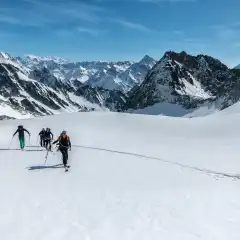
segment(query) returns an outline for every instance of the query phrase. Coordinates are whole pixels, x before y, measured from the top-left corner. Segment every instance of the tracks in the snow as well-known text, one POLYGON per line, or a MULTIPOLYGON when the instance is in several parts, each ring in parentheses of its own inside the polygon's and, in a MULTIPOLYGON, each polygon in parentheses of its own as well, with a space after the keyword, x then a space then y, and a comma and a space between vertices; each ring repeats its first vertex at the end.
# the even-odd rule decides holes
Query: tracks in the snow
MULTIPOLYGON (((160 158, 150 156, 134 153, 122 151, 107 149, 103 148, 86 146, 80 145, 72 145, 72 147, 79 148, 88 149, 92 150, 101 151, 119 154, 137 157, 139 158, 152 159, 150 160, 160 161, 165 163, 170 164, 184 168, 189 169, 207 174, 216 175, 222 177, 226 177, 240 180, 240 174, 238 174, 224 173, 207 169, 204 169, 187 165, 176 162, 171 161, 162 159, 160 158)), ((0 151, 21 151, 21 149, 14 149, 0 148, 0 151)), ((28 152, 41 151, 47 151, 44 149, 30 149, 26 150, 23 150, 28 152)), ((30 147, 38 147, 36 146, 27 146, 27 148, 30 147)))
POLYGON ((180 167, 190 169, 192 170, 201 172, 206 174, 210 174, 217 175, 222 177, 226 177, 240 180, 240 174, 236 174, 224 173, 216 171, 205 169, 200 168, 187 165, 176 162, 165 160, 160 158, 154 157, 149 156, 135 153, 120 151, 107 149, 94 147, 85 146, 77 145, 73 145, 73 147, 88 149, 100 151, 102 151, 114 153, 126 155, 133 156, 141 158, 149 159, 163 162, 169 164, 175 165, 180 167))

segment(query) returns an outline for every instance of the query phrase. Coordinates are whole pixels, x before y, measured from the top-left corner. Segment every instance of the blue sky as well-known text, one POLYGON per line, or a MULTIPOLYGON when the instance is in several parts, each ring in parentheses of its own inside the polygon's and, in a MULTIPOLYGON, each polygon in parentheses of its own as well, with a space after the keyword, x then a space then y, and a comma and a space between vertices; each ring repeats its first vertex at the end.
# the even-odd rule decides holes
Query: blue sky
POLYGON ((0 50, 15 55, 33 54, 42 56, 47 55, 63 56, 73 60, 137 60, 147 53, 157 59, 161 58, 165 51, 170 50, 180 51, 184 50, 192 54, 204 53, 218 58, 228 65, 233 66, 240 63, 240 0, 235 0, 0 0, 0 50))

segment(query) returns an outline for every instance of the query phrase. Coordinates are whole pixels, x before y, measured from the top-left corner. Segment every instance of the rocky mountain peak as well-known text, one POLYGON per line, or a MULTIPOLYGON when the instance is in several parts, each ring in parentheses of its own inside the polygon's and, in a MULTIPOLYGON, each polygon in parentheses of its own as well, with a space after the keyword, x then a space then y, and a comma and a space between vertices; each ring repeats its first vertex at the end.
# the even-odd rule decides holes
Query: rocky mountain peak
POLYGON ((135 64, 142 65, 151 65, 152 68, 153 66, 156 62, 157 61, 148 55, 146 55, 137 63, 135 64))
MULTIPOLYGON (((127 105, 130 108, 136 109, 149 107, 159 103, 176 104, 187 109, 193 108, 193 109, 205 102, 211 102, 217 99, 221 99, 227 104, 224 99, 231 99, 232 93, 234 88, 239 89, 238 85, 239 77, 218 60, 212 57, 204 55, 193 56, 189 55, 185 52, 176 53, 168 50, 156 65, 150 70, 142 84, 138 87, 134 88, 134 91, 131 91, 127 105)), ((240 89, 238 92, 234 91, 234 100, 229 101, 232 102, 240 98, 240 89)))
POLYGON ((9 60, 11 59, 10 55, 8 53, 0 52, 0 58, 4 59, 9 60))

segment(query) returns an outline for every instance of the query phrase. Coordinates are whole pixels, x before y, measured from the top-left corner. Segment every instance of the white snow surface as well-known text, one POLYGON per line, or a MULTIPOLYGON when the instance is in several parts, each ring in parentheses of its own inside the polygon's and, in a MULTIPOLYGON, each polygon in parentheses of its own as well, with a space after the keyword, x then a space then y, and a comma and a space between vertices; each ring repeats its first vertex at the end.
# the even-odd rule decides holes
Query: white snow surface
POLYGON ((162 103, 157 103, 151 106, 141 109, 134 110, 130 109, 129 112, 137 114, 152 115, 157 115, 175 117, 201 117, 209 115, 216 113, 220 111, 221 103, 215 102, 213 103, 207 102, 203 104, 197 108, 193 109, 186 109, 180 105, 176 104, 172 104, 168 102, 160 102, 162 103))
POLYGON ((110 110, 105 107, 101 107, 100 105, 92 103, 88 101, 82 97, 80 96, 76 96, 75 94, 71 93, 69 93, 69 97, 71 100, 72 101, 79 104, 79 105, 84 106, 89 108, 93 108, 97 110, 98 111, 108 111, 110 110))
POLYGON ((186 109, 181 106, 176 104, 172 104, 167 102, 163 102, 161 103, 157 103, 151 106, 141 109, 133 110, 133 113, 138 114, 155 115, 159 115, 177 117, 181 117, 188 114, 192 112, 194 110, 188 109, 186 109))
MULTIPOLYGON (((83 113, 65 114, 25 120, 0 121, 0 148, 8 148, 12 134, 20 123, 32 133, 31 144, 36 145, 37 135, 42 127, 50 127, 56 137, 62 129, 66 129, 74 145, 70 154, 70 171, 66 174, 63 169, 55 166, 61 162, 59 153, 50 153, 45 167, 44 164, 46 151, 0 151, 0 184, 1 189, 0 220, 0 239, 15 240, 116 240, 175 240, 179 239, 190 240, 227 240, 240 240, 239 226, 240 222, 240 164, 239 157, 240 153, 239 142, 240 128, 238 127, 240 119, 239 108, 231 108, 230 112, 221 116, 217 114, 199 118, 179 118, 110 113, 83 113)), ((17 147, 17 136, 12 143, 12 149, 17 147)))
POLYGON ((195 98, 208 99, 212 97, 212 96, 204 90, 199 82, 189 73, 188 74, 191 79, 192 79, 193 85, 184 78, 180 78, 179 80, 183 83, 185 87, 184 88, 180 90, 176 89, 177 92, 182 95, 187 95, 197 97, 195 98))
POLYGON ((37 56, 30 54, 26 54, 25 57, 33 61, 38 61, 36 62, 45 61, 53 61, 57 63, 62 64, 68 63, 71 61, 64 58, 55 56, 37 56))
POLYGON ((7 116, 12 118, 21 119, 29 118, 34 117, 30 114, 26 114, 18 112, 20 111, 15 110, 8 105, 4 103, 1 103, 0 106, 0 116, 7 116))

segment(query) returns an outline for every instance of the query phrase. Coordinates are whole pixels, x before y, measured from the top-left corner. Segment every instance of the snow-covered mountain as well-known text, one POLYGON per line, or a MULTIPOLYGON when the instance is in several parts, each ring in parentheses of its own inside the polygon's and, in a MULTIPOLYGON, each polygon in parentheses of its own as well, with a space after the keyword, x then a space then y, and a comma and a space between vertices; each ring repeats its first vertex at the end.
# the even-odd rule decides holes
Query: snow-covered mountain
POLYGON ((45 68, 49 70, 56 78, 64 82, 69 81, 77 80, 93 87, 99 87, 110 90, 118 90, 126 93, 132 88, 137 85, 140 85, 148 72, 153 66, 157 62, 149 56, 145 56, 140 62, 123 61, 113 62, 96 61, 90 62, 72 62, 61 58, 53 57, 39 57, 26 55, 25 59, 21 60, 24 65, 29 68, 33 70, 37 70, 45 68))
POLYGON ((240 64, 238 65, 233 69, 240 69, 240 64))
POLYGON ((66 64, 72 62, 69 60, 64 58, 53 56, 44 56, 44 57, 32 55, 30 53, 29 55, 25 55, 25 61, 29 64, 35 65, 39 64, 43 62, 49 63, 53 62, 57 64, 66 64))
POLYGON ((97 110, 124 111, 145 114, 160 114, 172 116, 194 116, 205 115, 225 108, 240 100, 240 69, 229 69, 217 59, 205 55, 191 56, 185 52, 177 53, 167 51, 159 62, 146 55, 141 61, 136 63, 126 62, 79 62, 75 63, 64 59, 58 58, 27 56, 25 60, 13 57, 5 53, 0 53, 0 79, 1 85, 0 94, 2 114, 0 114, 1 118, 47 115, 66 111, 71 112, 97 110))
POLYGON ((153 67, 156 63, 157 61, 147 55, 141 60, 142 61, 133 64, 124 72, 118 78, 123 80, 121 81, 127 85, 126 91, 128 91, 132 89, 133 87, 140 86, 141 84, 144 80, 147 74, 153 67))
POLYGON ((90 86, 85 86, 76 80, 71 82, 70 81, 64 82, 59 80, 46 68, 32 70, 25 66, 16 58, 4 53, 1 53, 0 58, 0 113, 1 119, 10 118, 18 118, 56 114, 62 112, 90 111, 94 110, 107 111, 109 110, 118 111, 123 108, 126 100, 125 95, 117 91, 111 91, 99 88, 94 89, 90 86))
MULTIPOLYGON (((172 111, 176 113, 178 107, 182 115, 187 113, 207 104, 210 106, 213 104, 217 104, 219 109, 221 109, 231 105, 240 99, 240 78, 238 70, 230 70, 218 60, 208 56, 204 55, 193 56, 189 55, 185 52, 178 53, 172 52, 166 52, 162 59, 150 70, 141 86, 133 88, 129 95, 129 98, 125 108, 132 109, 136 109, 138 113, 140 109, 144 109, 149 113, 164 114, 167 110, 168 115, 174 114, 168 109, 172 108, 172 111)), ((141 110, 141 114, 145 112, 141 110)))
POLYGON ((240 114, 239 105, 222 111, 223 116, 213 115, 198 119, 190 119, 134 115, 119 113, 77 113, 26 120, 3 121, 0 125, 0 165, 1 187, 0 222, 0 239, 5 240, 240 240, 239 226, 240 220, 240 163, 239 158, 240 114), (68 173, 64 173, 60 151, 49 152, 45 165, 46 150, 33 146, 42 127, 50 127, 55 137, 65 128, 71 138, 72 148, 69 152, 69 163, 71 167, 68 173), (31 132, 30 147, 26 147, 24 151, 20 151, 17 135, 12 141, 12 135, 20 124, 31 132), (11 150, 7 150, 11 141, 11 150))

